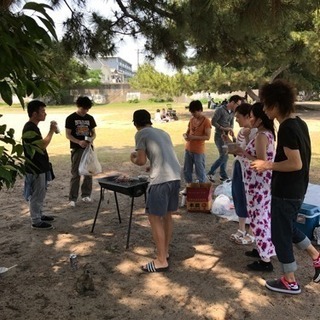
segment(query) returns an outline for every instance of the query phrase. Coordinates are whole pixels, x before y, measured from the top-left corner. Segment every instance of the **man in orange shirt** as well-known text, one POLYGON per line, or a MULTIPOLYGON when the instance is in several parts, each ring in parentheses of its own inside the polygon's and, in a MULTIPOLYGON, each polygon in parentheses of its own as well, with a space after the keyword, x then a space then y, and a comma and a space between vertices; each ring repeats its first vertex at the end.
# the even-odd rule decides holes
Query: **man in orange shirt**
POLYGON ((209 140, 211 135, 211 124, 209 119, 202 114, 203 106, 199 100, 193 100, 189 106, 189 110, 192 115, 192 117, 189 122, 187 131, 183 135, 186 141, 184 163, 184 173, 185 183, 192 183, 193 165, 194 167, 196 176, 200 183, 206 182, 205 157, 205 140, 209 140))

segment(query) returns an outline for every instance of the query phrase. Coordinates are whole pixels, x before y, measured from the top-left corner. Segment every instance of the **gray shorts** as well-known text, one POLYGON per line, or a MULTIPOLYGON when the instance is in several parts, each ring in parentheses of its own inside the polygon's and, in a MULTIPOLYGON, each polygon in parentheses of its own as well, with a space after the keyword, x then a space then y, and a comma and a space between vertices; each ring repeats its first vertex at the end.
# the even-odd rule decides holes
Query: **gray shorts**
POLYGON ((172 212, 177 211, 179 204, 179 200, 180 180, 176 180, 160 184, 152 185, 148 188, 147 196, 146 209, 146 213, 147 213, 159 216, 164 216, 168 212, 172 212))

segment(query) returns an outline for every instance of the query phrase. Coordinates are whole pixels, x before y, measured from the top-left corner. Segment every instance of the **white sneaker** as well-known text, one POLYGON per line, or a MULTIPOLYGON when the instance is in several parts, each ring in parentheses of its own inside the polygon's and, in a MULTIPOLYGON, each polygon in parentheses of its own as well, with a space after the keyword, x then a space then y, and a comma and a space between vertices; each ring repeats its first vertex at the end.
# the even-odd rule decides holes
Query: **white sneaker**
POLYGON ((70 201, 68 205, 70 207, 75 207, 76 205, 75 201, 70 201))
POLYGON ((89 197, 86 197, 82 198, 82 201, 86 203, 91 203, 92 201, 93 200, 89 197))

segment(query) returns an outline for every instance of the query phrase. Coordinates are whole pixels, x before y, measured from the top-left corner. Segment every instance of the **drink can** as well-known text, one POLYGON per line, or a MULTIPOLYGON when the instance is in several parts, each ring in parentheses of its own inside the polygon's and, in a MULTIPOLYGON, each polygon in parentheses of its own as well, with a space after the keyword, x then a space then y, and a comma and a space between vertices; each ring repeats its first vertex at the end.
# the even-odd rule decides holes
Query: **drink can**
POLYGON ((54 121, 51 121, 51 124, 55 124, 56 126, 55 134, 56 132, 56 134, 60 133, 60 130, 58 126, 56 121, 52 120, 54 121))
POLYGON ((77 255, 75 254, 70 254, 70 265, 73 270, 76 270, 78 267, 77 255))

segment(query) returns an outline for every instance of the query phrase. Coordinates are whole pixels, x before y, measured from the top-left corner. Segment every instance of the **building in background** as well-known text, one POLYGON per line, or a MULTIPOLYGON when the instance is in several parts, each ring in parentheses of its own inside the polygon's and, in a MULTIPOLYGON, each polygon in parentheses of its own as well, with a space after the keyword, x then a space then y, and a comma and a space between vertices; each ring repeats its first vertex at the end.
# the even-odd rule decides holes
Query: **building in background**
POLYGON ((81 60, 89 69, 94 70, 100 70, 102 74, 101 82, 102 84, 115 83, 128 83, 129 79, 133 77, 134 73, 132 70, 132 65, 123 59, 119 57, 107 57, 105 58, 99 57, 94 60, 89 58, 81 58, 81 60))

